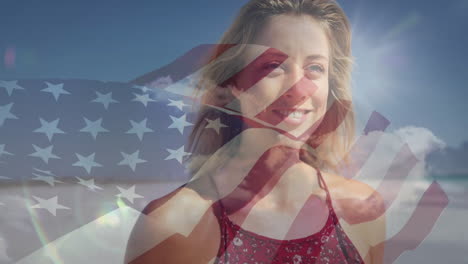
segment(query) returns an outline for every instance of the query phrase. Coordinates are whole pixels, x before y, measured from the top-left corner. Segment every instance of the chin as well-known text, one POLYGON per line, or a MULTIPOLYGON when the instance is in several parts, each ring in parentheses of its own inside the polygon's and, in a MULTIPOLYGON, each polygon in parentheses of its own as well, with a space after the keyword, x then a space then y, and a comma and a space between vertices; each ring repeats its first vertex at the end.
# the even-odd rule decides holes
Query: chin
MULTIPOLYGON (((277 138, 277 144, 275 145, 279 145, 297 149, 300 149, 304 143, 302 140, 294 139, 291 138, 283 134, 278 134, 277 138)), ((287 133, 291 134, 290 132, 287 133)))
POLYGON ((301 120, 301 122, 294 123, 292 122, 283 122, 276 127, 289 134, 301 142, 310 137, 317 129, 321 122, 321 118, 317 118, 317 115, 314 113, 310 113, 306 119, 301 120))

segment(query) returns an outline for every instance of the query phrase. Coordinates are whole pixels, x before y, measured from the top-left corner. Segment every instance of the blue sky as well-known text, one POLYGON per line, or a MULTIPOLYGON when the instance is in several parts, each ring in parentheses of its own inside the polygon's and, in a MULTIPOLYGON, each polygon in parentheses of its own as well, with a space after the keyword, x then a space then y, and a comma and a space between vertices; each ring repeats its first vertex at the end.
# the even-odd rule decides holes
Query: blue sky
MULTIPOLYGON (((63 78, 127 81, 164 65, 198 44, 215 43, 230 23, 245 0, 172 1, 38 1, 4 0, 0 3, 0 53, 2 60, 0 67, 0 79, 63 78)), ((394 129, 408 125, 426 127, 449 145, 455 147, 468 140, 468 120, 464 117, 468 110, 465 100, 468 96, 468 69, 466 65, 468 41, 466 30, 468 23, 464 16, 468 9, 468 0, 433 1, 415 0, 368 0, 348 1, 340 0, 352 23, 354 35, 353 51, 356 58, 353 91, 359 110, 364 113, 375 110, 387 117, 394 129)))

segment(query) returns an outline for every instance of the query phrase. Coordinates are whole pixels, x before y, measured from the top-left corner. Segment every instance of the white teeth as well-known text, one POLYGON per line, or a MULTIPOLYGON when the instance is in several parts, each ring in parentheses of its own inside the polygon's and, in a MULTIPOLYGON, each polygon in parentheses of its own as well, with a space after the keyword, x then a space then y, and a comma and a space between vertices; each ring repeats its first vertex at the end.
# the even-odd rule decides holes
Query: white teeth
POLYGON ((288 116, 288 117, 296 119, 301 119, 304 114, 304 112, 302 111, 288 111, 283 110, 279 111, 280 114, 284 116, 288 116))
POLYGON ((294 118, 299 119, 303 116, 303 112, 300 112, 296 111, 292 113, 291 114, 290 116, 294 118))

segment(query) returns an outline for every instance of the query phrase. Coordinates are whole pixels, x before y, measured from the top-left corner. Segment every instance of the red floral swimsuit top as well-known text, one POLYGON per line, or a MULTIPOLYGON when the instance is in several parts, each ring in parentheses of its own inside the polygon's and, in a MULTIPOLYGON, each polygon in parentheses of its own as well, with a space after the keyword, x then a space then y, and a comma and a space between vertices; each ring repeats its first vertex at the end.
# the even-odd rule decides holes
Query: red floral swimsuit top
POLYGON ((279 240, 263 236, 244 229, 230 220, 222 204, 221 200, 214 204, 213 211, 218 219, 221 230, 221 240, 220 245, 215 263, 220 264, 299 264, 326 263, 333 264, 356 263, 364 263, 358 251, 342 228, 333 209, 329 192, 320 172, 318 172, 320 187, 326 191, 326 203, 329 213, 325 224, 321 230, 309 236, 301 238, 289 240, 279 240))

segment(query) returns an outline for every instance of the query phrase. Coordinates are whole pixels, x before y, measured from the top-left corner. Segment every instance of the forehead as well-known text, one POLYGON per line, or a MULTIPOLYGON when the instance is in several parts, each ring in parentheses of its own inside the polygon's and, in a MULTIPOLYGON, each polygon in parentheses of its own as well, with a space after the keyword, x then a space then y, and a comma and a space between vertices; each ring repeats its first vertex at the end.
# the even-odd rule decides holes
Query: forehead
MULTIPOLYGON (((253 42, 255 44, 267 47, 272 47, 285 53, 289 57, 300 58, 312 55, 321 55, 328 58, 329 56, 329 41, 321 25, 312 16, 306 15, 278 15, 270 18, 264 26, 264 27, 259 30, 253 42)), ((255 55, 251 53, 258 53, 258 46, 256 49, 254 45, 250 49, 250 55, 255 55)))

